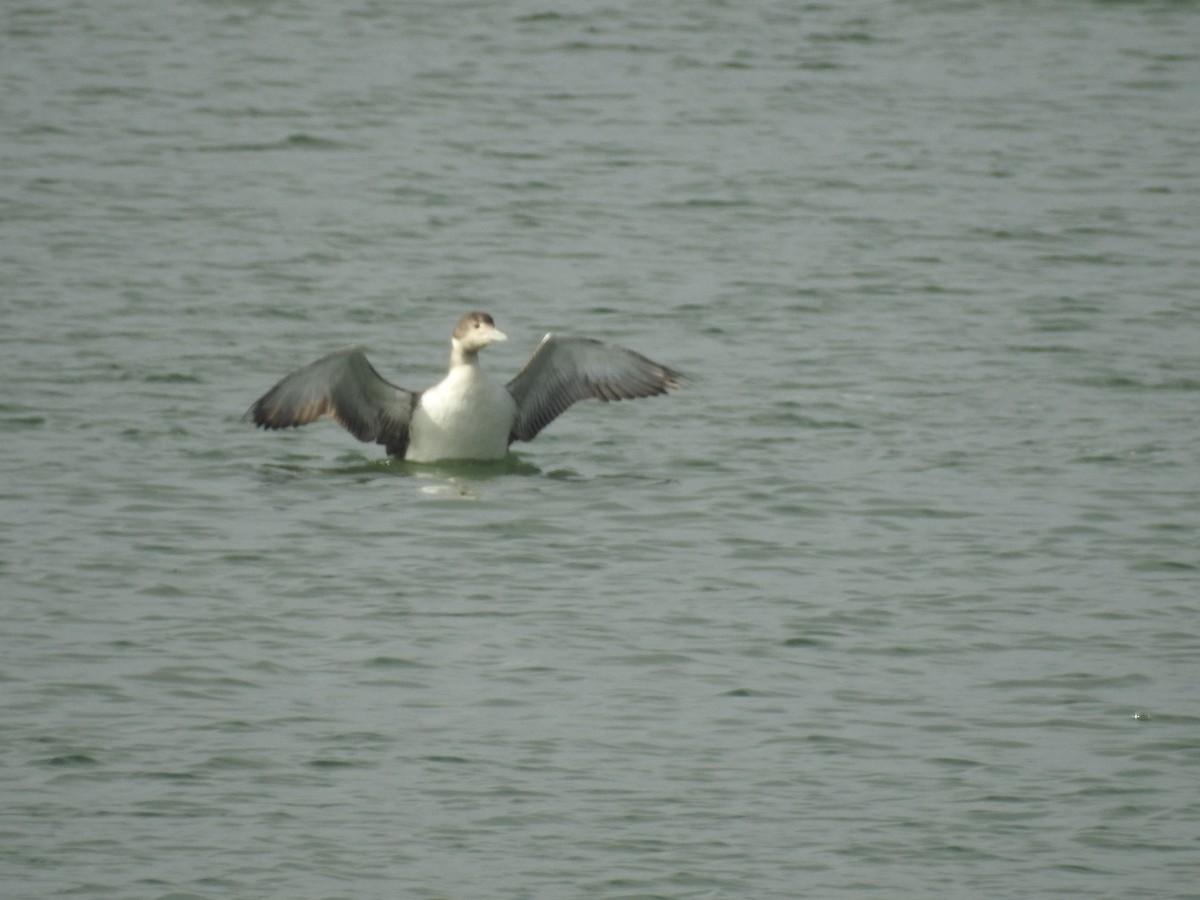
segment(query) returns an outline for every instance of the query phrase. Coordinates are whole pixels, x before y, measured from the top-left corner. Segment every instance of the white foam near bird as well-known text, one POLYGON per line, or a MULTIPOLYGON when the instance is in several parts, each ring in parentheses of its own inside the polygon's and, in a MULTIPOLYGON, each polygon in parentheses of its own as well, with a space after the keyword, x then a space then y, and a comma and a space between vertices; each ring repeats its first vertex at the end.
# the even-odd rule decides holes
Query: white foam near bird
POLYGON ((512 441, 529 441, 576 401, 589 398, 610 401, 654 396, 682 386, 682 375, 631 350, 587 338, 547 334, 517 375, 504 386, 490 380, 479 365, 479 352, 490 344, 507 339, 486 312, 465 313, 452 331, 449 373, 440 381, 421 391, 408 391, 381 377, 358 347, 340 349, 282 379, 253 404, 245 416, 267 430, 307 425, 327 414, 362 441, 383 444, 389 455, 414 462, 453 460, 498 460, 505 456, 512 441))

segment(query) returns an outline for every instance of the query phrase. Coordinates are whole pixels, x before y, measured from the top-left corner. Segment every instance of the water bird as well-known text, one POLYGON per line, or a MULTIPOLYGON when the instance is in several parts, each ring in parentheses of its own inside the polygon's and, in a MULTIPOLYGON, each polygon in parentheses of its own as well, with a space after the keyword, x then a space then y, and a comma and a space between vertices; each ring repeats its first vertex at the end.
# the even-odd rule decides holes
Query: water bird
POLYGON ((461 316, 452 333, 449 371, 443 379, 422 391, 409 391, 382 378, 359 347, 341 348, 283 378, 252 405, 244 417, 265 429, 280 429, 307 425, 327 414, 361 441, 383 444, 390 456, 414 462, 502 459, 513 441, 530 441, 574 402, 591 397, 605 402, 654 396, 682 386, 681 374, 630 350, 588 338, 548 333, 518 373, 504 386, 490 380, 479 365, 479 352, 493 343, 508 340, 488 313, 473 311, 461 316))

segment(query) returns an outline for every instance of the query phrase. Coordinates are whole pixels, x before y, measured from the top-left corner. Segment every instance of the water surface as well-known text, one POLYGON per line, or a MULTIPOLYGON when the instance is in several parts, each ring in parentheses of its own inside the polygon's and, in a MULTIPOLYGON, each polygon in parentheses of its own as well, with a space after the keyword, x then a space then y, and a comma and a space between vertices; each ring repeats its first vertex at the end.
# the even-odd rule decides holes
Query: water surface
POLYGON ((538 3, 21 3, 0 14, 1 471, 0 868, 12 897, 1192 897, 1198 878, 1200 476, 1197 353, 1200 13, 1183 3, 542 4, 538 3), (249 403, 286 372, 344 344, 363 344, 385 377, 417 389, 440 376, 452 323, 467 308, 487 309, 511 338, 484 358, 497 377, 509 378, 548 329, 614 340, 689 373, 688 390, 646 402, 578 405, 502 466, 406 467, 328 424, 268 435, 239 420, 249 403))

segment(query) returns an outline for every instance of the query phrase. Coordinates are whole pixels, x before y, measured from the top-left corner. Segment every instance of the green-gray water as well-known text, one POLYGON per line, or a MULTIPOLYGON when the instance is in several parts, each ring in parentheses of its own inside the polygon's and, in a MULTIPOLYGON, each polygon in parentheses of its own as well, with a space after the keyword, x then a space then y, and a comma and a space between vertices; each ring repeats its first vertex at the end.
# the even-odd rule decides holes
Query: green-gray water
POLYGON ((0 433, 0 880, 5 898, 530 898, 1193 897, 1200 881, 1200 192, 1200 8, 1173 2, 532 3, 528 2, 27 2, 0 10, 0 433), (508 465, 451 469, 390 464, 331 424, 266 435, 238 418, 276 378, 338 346, 363 343, 385 377, 417 389, 439 377, 453 320, 470 307, 490 311, 511 341, 487 352, 484 365, 506 379, 551 328, 612 340, 687 372, 692 384, 671 398, 573 408, 508 465))

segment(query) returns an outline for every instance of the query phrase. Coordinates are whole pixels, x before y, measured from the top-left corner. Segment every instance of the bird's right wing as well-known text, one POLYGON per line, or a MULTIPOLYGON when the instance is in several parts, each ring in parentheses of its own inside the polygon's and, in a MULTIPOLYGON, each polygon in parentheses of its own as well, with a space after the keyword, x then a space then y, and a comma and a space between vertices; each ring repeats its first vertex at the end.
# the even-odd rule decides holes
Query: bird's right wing
POLYGON ((351 347, 336 351, 284 378, 253 404, 245 416, 264 429, 279 429, 310 424, 326 413, 361 441, 383 443, 390 455, 402 458, 407 448, 409 425, 418 395, 390 383, 379 375, 369 362, 361 349, 351 347))

